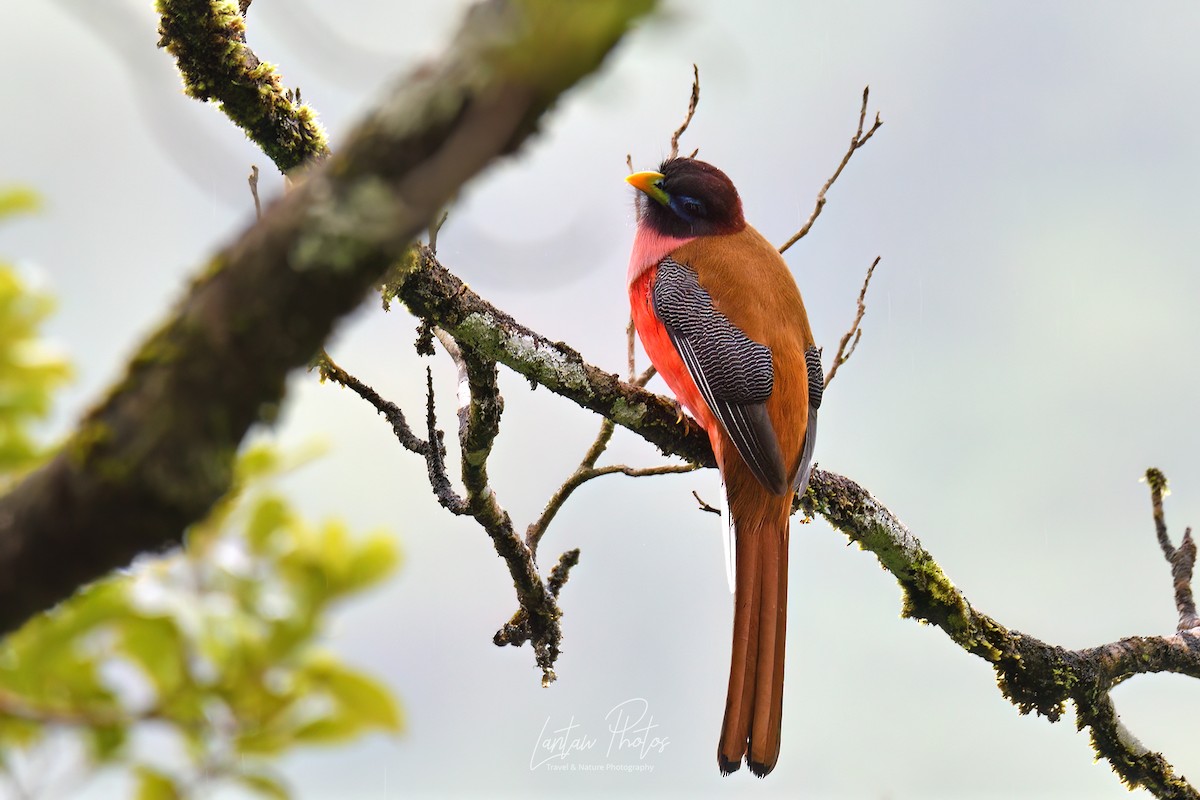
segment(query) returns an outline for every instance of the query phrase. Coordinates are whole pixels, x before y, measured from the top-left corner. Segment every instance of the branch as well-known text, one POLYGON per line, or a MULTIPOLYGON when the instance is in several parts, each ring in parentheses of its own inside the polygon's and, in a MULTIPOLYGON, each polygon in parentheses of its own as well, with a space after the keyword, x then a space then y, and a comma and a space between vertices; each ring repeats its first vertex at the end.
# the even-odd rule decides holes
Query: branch
POLYGON ((215 100, 224 113, 254 141, 282 172, 286 173, 306 163, 329 155, 327 140, 313 110, 300 102, 298 94, 284 89, 282 78, 270 63, 262 62, 246 43, 245 12, 250 4, 246 1, 240 8, 218 0, 157 0, 156 8, 160 16, 158 44, 175 57, 188 95, 202 101, 215 100))
POLYGON ((865 87, 863 92, 861 109, 857 128, 850 145, 836 169, 820 190, 813 210, 807 220, 795 234, 779 247, 779 252, 784 253, 810 231, 815 221, 822 211, 826 203, 826 194, 840 175, 856 151, 865 145, 883 123, 877 112, 872 127, 863 134, 868 105, 869 87, 865 87))
MULTIPOLYGON (((939 627, 961 648, 993 664, 1002 694, 1023 713, 1036 712, 1054 722, 1061 718, 1067 702, 1074 704, 1079 721, 1092 730, 1093 747, 1127 784, 1147 787, 1163 798, 1200 798, 1159 754, 1149 752, 1119 725, 1108 692, 1135 673, 1168 672, 1200 677, 1200 637, 1186 631, 1170 637, 1136 637, 1074 652, 1009 629, 972 606, 915 536, 886 508, 853 480, 816 468, 799 506, 822 516, 864 550, 870 550, 899 583, 904 594, 903 615, 939 627)), ((656 444, 665 454, 680 455, 704 466, 714 466, 706 438, 698 428, 677 424, 675 406, 587 363, 573 350, 545 339, 478 297, 449 273, 426 249, 418 253, 419 266, 395 294, 416 314, 451 330, 458 340, 530 379, 656 444)))
POLYGON ((417 246, 414 251, 415 268, 384 292, 401 301, 415 316, 446 331, 463 346, 514 371, 581 406, 630 429, 660 448, 663 454, 706 466, 716 466, 707 436, 699 426, 682 424, 674 403, 584 361, 579 353, 561 342, 555 342, 527 328, 478 295, 444 267, 428 248, 417 246))
MULTIPOLYGON (((677 158, 679 151, 679 139, 687 130, 692 120, 699 102, 700 87, 698 70, 698 66, 693 64, 694 77, 688 107, 684 120, 671 137, 669 159, 677 158)), ((695 151, 691 157, 696 156, 695 151)))
MULTIPOLYGON (((597 66, 634 20, 651 6, 648 0, 589 5, 586 10, 548 0, 490 0, 472 9, 445 56, 413 73, 346 136, 344 148, 315 167, 302 183, 266 210, 262 220, 204 265, 174 312, 137 351, 124 378, 83 421, 56 457, 0 499, 0 631, 7 631, 140 552, 176 544, 188 524, 201 517, 230 484, 233 454, 250 424, 273 413, 282 398, 288 371, 307 364, 339 318, 350 312, 459 188, 498 156, 516 151, 560 93, 597 66)), ((180 53, 187 73, 205 63, 217 74, 241 75, 248 62, 239 40, 241 21, 232 5, 161 0, 176 20, 163 22, 167 47, 188 30, 172 26, 192 21, 208 31, 227 5, 225 38, 180 53)))
POLYGON ((857 299, 857 308, 856 315, 850 328, 842 337, 828 373, 824 379, 824 388, 828 388, 841 365, 847 362, 855 350, 862 336, 861 323, 866 311, 865 301, 866 295, 873 273, 881 258, 877 256, 868 269, 861 289, 857 299))
POLYGON ((1167 489, 1167 480, 1160 470, 1151 468, 1146 471, 1145 478, 1151 489, 1152 509, 1157 538, 1165 558, 1171 566, 1176 605, 1179 616, 1177 630, 1181 632, 1197 628, 1200 624, 1191 586, 1196 555, 1196 546, 1191 534, 1191 527, 1186 529, 1179 548, 1174 547, 1169 539, 1163 511, 1162 501, 1167 489))
POLYGON ((604 419, 601 424, 599 432, 575 471, 571 474, 551 497, 538 519, 528 527, 525 538, 526 544, 535 555, 539 544, 549 525, 575 490, 594 478, 612 474, 620 474, 632 477, 643 477, 690 472, 700 468, 698 464, 671 464, 645 468, 636 468, 621 464, 596 467, 596 462, 606 449, 615 430, 615 425, 611 419, 604 419))
POLYGON ((1175 772, 1161 754, 1148 752, 1120 723, 1109 693, 1116 685, 1137 673, 1172 672, 1200 678, 1200 638, 1184 632, 1170 637, 1134 637, 1089 649, 1069 651, 1007 628, 972 607, 919 542, 892 513, 851 480, 815 469, 806 502, 852 541, 875 554, 882 566, 895 576, 905 594, 903 615, 938 626, 961 648, 990 662, 996 671, 1001 692, 1024 714, 1032 711, 1057 722, 1068 700, 1075 706, 1080 726, 1091 728, 1093 748, 1130 787, 1143 786, 1161 798, 1200 798, 1200 794, 1175 772))

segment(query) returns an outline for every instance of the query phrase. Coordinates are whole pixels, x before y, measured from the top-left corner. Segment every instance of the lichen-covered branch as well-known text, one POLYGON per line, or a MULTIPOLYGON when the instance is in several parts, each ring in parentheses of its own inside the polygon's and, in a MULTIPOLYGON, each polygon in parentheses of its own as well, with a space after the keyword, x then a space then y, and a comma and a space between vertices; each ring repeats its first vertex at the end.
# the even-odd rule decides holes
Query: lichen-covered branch
POLYGON ((396 276, 382 289, 386 298, 400 300, 415 316, 447 331, 455 340, 579 405, 634 431, 658 447, 663 452, 703 466, 716 466, 706 434, 696 425, 682 425, 675 403, 586 362, 579 353, 561 342, 554 342, 524 326, 476 294, 440 263, 427 247, 417 246, 414 251, 415 268, 396 276))
MULTIPOLYGON (((516 150, 560 93, 597 67, 635 19, 650 9, 650 0, 579 4, 542 0, 489 0, 473 8, 443 57, 419 69, 388 93, 360 125, 346 133, 344 147, 308 172, 296 188, 264 211, 263 219, 213 256, 201 269, 174 311, 137 351, 124 377, 81 423, 56 457, 0 499, 0 631, 6 631, 141 552, 169 546, 229 488, 234 454, 249 425, 277 409, 289 371, 307 364, 339 318, 353 310, 459 187, 498 157, 516 150)), ((200 85, 209 79, 236 83, 251 66, 241 40, 241 18, 232 2, 164 1, 166 45, 206 32, 213 38, 177 52, 196 96, 219 97, 226 88, 200 85), (199 25, 199 33, 173 26, 199 25)))
POLYGON ((497 635, 510 630, 512 641, 497 641, 497 644, 516 644, 527 639, 532 640, 536 660, 543 673, 543 686, 555 681, 554 664, 560 651, 562 613, 556 602, 556 596, 543 581, 537 569, 534 553, 516 532, 510 515, 503 508, 488 478, 488 462, 499 428, 503 405, 497 382, 497 365, 469 348, 460 347, 445 331, 435 328, 434 332, 459 369, 459 437, 461 449, 462 480, 466 489, 468 511, 491 538, 496 551, 504 560, 513 579, 520 608, 516 616, 497 635), (511 632, 515 627, 520 633, 511 632))
POLYGON ((299 101, 298 93, 284 88, 282 78, 272 64, 260 60, 246 42, 245 12, 249 3, 241 7, 225 0, 157 0, 156 7, 159 14, 159 45, 176 58, 187 95, 200 100, 217 102, 224 113, 285 173, 314 159, 329 155, 327 140, 313 110, 299 101))
POLYGON ((1129 786, 1143 786, 1162 798, 1200 798, 1200 794, 1159 754, 1151 752, 1120 724, 1109 693, 1116 685, 1137 673, 1168 672, 1200 677, 1200 637, 1185 633, 1167 637, 1134 637, 1093 648, 1071 651, 1009 629, 973 608, 919 542, 895 516, 852 480, 815 469, 806 503, 864 549, 869 550, 898 581, 905 595, 903 615, 938 626, 963 649, 988 661, 995 667, 1001 692, 1023 713, 1035 712, 1057 722, 1069 700, 1075 707, 1080 725, 1091 730, 1093 748, 1129 786))
MULTIPOLYGON (((1147 787, 1163 798, 1200 798, 1161 755, 1148 752, 1115 718, 1109 691, 1135 673, 1169 672, 1200 677, 1200 637, 1185 632, 1169 637, 1137 637, 1074 652, 1010 629, 973 607, 916 538, 892 512, 851 479, 814 468, 809 488, 799 505, 822 516, 876 558, 894 576, 904 593, 904 615, 941 628, 960 648, 993 664, 1002 694, 1023 713, 1035 712, 1053 721, 1060 719, 1068 702, 1073 704, 1082 723, 1091 729, 1095 754, 1106 759, 1126 784, 1147 787)), ((585 362, 575 351, 529 330, 473 293, 442 266, 430 251, 419 249, 417 267, 406 279, 389 284, 386 291, 424 320, 450 330, 459 341, 557 393, 642 436, 668 454, 679 455, 704 466, 712 466, 712 456, 702 430, 679 422, 674 405, 585 362)))

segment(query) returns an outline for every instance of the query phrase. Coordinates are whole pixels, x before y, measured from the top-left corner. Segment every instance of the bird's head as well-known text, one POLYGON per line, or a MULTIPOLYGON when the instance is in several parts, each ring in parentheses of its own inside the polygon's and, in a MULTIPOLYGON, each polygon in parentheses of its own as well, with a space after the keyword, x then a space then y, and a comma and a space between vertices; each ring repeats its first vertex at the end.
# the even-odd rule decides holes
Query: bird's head
POLYGON ((719 234, 736 233, 745 227, 741 201, 734 185, 725 173, 708 163, 692 158, 672 158, 663 162, 657 172, 638 172, 625 179, 642 194, 637 195, 637 213, 639 224, 650 226, 659 233, 679 238, 719 234))

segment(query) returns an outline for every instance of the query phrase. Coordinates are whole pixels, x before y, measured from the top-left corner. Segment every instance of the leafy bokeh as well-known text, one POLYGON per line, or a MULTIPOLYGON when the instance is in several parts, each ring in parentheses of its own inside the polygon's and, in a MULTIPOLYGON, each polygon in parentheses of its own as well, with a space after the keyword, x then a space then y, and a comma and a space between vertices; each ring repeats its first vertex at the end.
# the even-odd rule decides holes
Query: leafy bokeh
MULTIPOLYGON (((271 799, 291 796, 286 781, 272 767, 272 760, 295 747, 343 742, 373 730, 399 732, 404 722, 397 702, 385 686, 320 646, 320 634, 330 605, 381 581, 395 569, 399 556, 393 538, 383 531, 356 536, 338 521, 308 524, 272 485, 273 478, 308 461, 307 456, 286 456, 270 445, 256 445, 240 455, 233 488, 203 520, 186 531, 184 548, 165 556, 139 559, 133 566, 87 586, 58 607, 36 617, 0 644, 0 796, 60 797, 102 769, 126 770, 140 799, 193 797, 226 782, 271 799), (68 763, 46 768, 47 754, 73 753, 68 763)), ((70 375, 68 364, 38 339, 38 328, 53 306, 48 297, 30 289, 13 266, 0 261, 0 483, 8 484, 46 455, 31 429, 49 410, 54 392, 70 375)), ((0 215, 36 208, 36 198, 27 191, 0 191, 0 215)))

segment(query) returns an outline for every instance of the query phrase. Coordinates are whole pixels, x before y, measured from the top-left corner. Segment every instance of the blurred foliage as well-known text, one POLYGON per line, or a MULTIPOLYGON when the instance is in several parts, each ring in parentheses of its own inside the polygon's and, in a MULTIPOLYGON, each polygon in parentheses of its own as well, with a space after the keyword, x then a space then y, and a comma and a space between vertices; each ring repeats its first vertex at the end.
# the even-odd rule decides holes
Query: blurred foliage
MULTIPOLYGON (((387 687, 345 664, 319 646, 318 638, 331 604, 379 582, 396 568, 399 553, 389 534, 354 535, 338 522, 307 524, 271 486, 272 479, 308 459, 284 456, 269 444, 248 448, 239 459, 233 488, 204 519, 187 530, 184 549, 161 557, 148 557, 83 589, 58 607, 35 618, 0 644, 0 797, 61 797, 101 769, 123 769, 135 787, 130 794, 144 800, 193 797, 229 783, 267 799, 290 797, 286 782, 271 768, 271 760, 298 746, 342 742, 373 730, 399 732, 403 717, 387 687)), ((29 290, 11 266, 0 262, 0 481, 8 482, 40 457, 28 428, 46 414, 54 390, 69 374, 65 361, 47 356, 36 335, 51 306, 47 298, 29 290)), ((26 193, 0 191, 0 215, 36 202, 26 193)))
MULTIPOLYGON (((20 281, 13 266, 0 259, 0 475, 9 476, 32 465, 38 457, 38 450, 28 428, 47 414, 53 394, 70 376, 69 366, 65 358, 57 354, 37 338, 38 328, 53 309, 53 301, 46 295, 31 291, 20 281)), ((36 210, 38 204, 36 195, 25 189, 0 189, 0 222, 10 215, 36 210)))

